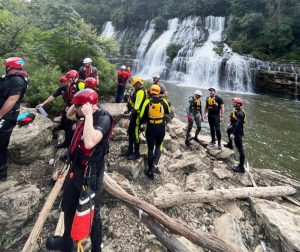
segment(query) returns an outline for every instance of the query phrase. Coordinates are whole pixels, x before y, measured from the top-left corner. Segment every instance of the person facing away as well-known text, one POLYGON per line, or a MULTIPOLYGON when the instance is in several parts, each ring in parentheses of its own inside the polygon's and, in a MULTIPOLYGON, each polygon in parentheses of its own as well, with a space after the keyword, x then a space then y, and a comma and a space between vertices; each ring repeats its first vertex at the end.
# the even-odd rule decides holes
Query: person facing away
POLYGON ((187 110, 187 114, 188 126, 187 130, 185 143, 188 147, 192 145, 191 141, 190 140, 190 133, 193 127, 194 122, 195 122, 197 127, 196 130, 195 134, 194 139, 196 142, 200 143, 200 139, 199 141, 198 136, 201 130, 201 122, 203 122, 202 107, 201 101, 202 93, 200 90, 196 90, 194 94, 194 96, 190 97, 189 102, 189 106, 187 110))
POLYGON ((99 83, 98 69, 96 67, 92 66, 92 59, 90 58, 86 58, 83 60, 83 64, 85 64, 81 67, 80 68, 78 72, 79 72, 79 76, 81 81, 85 81, 86 78, 91 77, 95 78, 97 82, 97 86, 99 83))
POLYGON ((85 185, 95 193, 95 206, 90 235, 91 241, 91 252, 100 252, 102 240, 102 223, 100 213, 100 196, 103 189, 104 165, 104 159, 109 150, 109 137, 112 127, 112 118, 108 112, 98 108, 98 96, 97 92, 91 89, 87 88, 75 94, 72 105, 67 113, 68 119, 76 122, 75 130, 70 147, 70 168, 65 181, 61 207, 64 214, 64 231, 63 236, 56 236, 47 238, 46 246, 48 250, 57 250, 67 252, 73 251, 74 245, 71 235, 72 225, 79 199, 85 185))
POLYGON ((210 93, 209 97, 207 97, 205 106, 204 111, 204 119, 208 118, 209 125, 210 129, 211 139, 210 146, 215 144, 216 142, 216 138, 217 136, 218 144, 218 149, 221 149, 221 139, 220 122, 224 120, 224 114, 225 110, 224 103, 221 97, 217 96, 216 94, 216 90, 213 88, 209 88, 210 93))
POLYGON ((232 99, 232 102, 234 110, 231 112, 230 117, 230 123, 227 128, 228 139, 228 143, 223 146, 230 149, 233 149, 233 140, 239 153, 239 165, 233 168, 233 171, 238 172, 240 172, 244 173, 245 171, 244 163, 245 161, 245 157, 243 145, 244 127, 246 116, 246 114, 242 108, 244 101, 240 98, 237 97, 232 99))
POLYGON ((5 75, 0 78, 0 181, 5 181, 7 178, 7 149, 13 129, 16 124, 20 109, 20 104, 25 94, 28 84, 28 75, 23 69, 24 64, 25 64, 23 59, 18 57, 10 57, 5 60, 4 64, 6 72, 5 75))
POLYGON ((115 102, 117 103, 121 103, 123 101, 126 85, 128 80, 132 75, 132 74, 129 67, 127 69, 125 65, 122 65, 120 69, 120 70, 117 71, 118 77, 118 84, 116 98, 115 102))
POLYGON ((131 80, 131 84, 134 88, 134 92, 131 96, 129 100, 130 106, 131 104, 130 117, 130 121, 128 129, 128 148, 126 154, 125 154, 128 160, 135 160, 139 158, 140 156, 139 145, 140 141, 139 137, 140 131, 140 119, 139 115, 144 102, 146 99, 146 92, 144 86, 144 81, 141 77, 137 76, 131 80))
POLYGON ((159 96, 163 98, 167 98, 168 97, 168 93, 166 88, 164 84, 162 83, 161 83, 160 79, 160 75, 156 74, 155 74, 152 79, 153 79, 153 85, 159 85, 161 90, 159 96))
POLYGON ((165 128, 166 124, 165 115, 170 113, 170 108, 168 102, 159 95, 161 90, 159 85, 153 85, 150 89, 150 98, 145 101, 141 110, 140 117, 142 123, 147 123, 146 130, 146 138, 148 149, 148 167, 144 170, 145 174, 148 178, 154 180, 154 173, 160 174, 160 171, 158 167, 158 163, 160 158, 162 149, 162 145, 165 135, 165 128))

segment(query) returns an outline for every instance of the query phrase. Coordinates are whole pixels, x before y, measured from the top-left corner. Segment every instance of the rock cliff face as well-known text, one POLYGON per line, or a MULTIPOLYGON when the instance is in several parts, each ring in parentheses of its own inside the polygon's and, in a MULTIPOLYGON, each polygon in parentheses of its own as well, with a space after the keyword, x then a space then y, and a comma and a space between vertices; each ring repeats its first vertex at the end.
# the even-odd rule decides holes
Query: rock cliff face
POLYGON ((293 71, 288 71, 287 67, 290 67, 290 65, 286 65, 282 70, 279 66, 279 69, 274 68, 266 69, 259 69, 255 70, 255 84, 254 88, 259 91, 265 92, 266 93, 270 92, 271 93, 275 93, 280 95, 287 96, 298 99, 300 98, 300 81, 298 77, 300 77, 300 67, 293 67, 293 71))

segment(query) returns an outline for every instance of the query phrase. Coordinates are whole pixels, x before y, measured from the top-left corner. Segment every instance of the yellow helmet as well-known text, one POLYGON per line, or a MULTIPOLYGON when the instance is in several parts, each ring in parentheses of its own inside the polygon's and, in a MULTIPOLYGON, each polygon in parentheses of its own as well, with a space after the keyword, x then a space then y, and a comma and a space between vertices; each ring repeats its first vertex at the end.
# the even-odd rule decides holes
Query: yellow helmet
POLYGON ((132 79, 130 84, 133 86, 134 85, 138 83, 141 83, 139 84, 144 85, 144 80, 141 78, 143 77, 137 76, 132 79))
POLYGON ((152 85, 150 89, 150 94, 152 94, 156 95, 160 94, 161 90, 160 86, 158 85, 152 85))

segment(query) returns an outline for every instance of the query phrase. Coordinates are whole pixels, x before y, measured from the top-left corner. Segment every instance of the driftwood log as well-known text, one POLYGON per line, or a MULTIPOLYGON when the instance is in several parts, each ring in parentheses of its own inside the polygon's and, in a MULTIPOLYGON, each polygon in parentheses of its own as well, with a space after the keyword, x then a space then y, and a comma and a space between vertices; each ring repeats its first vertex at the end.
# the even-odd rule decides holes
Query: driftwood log
POLYGON ((123 191, 118 189, 115 185, 114 181, 106 174, 104 176, 104 188, 108 193, 117 198, 131 205, 136 208, 140 209, 147 213, 158 222, 164 226, 173 233, 178 235, 183 236, 192 242, 200 246, 211 250, 215 252, 239 252, 230 245, 219 238, 215 235, 203 232, 187 225, 187 224, 179 220, 174 219, 168 216, 158 209, 152 205, 142 200, 123 191))
POLYGON ((170 194, 166 195, 162 197, 156 197, 154 200, 154 205, 160 208, 165 208, 179 205, 196 203, 203 202, 213 202, 225 200, 230 200, 240 198, 246 198, 250 197, 263 198, 279 197, 295 194, 297 190, 292 187, 288 186, 273 186, 271 187, 250 187, 227 189, 219 189, 208 191, 204 190, 195 192, 185 192, 170 194))
POLYGON ((37 241, 41 232, 46 219, 63 185, 66 175, 68 171, 68 167, 64 172, 64 173, 59 176, 55 184, 46 201, 44 205, 32 230, 29 237, 26 242, 22 250, 22 252, 31 252, 33 251, 37 241))
MULTIPOLYGON (((169 251, 178 252, 189 252, 190 250, 179 241, 176 236, 169 232, 166 228, 161 225, 145 212, 125 202, 125 206, 137 217, 138 217, 143 224, 153 233, 156 237, 169 251)), ((115 185, 115 188, 121 191, 126 193, 126 191, 115 181, 109 176, 107 174, 107 178, 110 182, 110 183, 115 185)))

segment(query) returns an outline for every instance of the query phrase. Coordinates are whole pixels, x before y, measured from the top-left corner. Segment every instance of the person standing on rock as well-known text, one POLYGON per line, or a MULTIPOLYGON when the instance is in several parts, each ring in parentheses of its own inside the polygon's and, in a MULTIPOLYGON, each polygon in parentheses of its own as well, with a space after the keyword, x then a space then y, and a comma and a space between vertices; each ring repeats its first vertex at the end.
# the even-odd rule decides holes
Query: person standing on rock
POLYGON ((6 69, 6 74, 0 78, 0 181, 5 181, 7 177, 7 149, 9 142, 13 129, 16 124, 18 115, 19 115, 20 104, 25 94, 28 84, 28 75, 24 70, 23 72, 24 61, 22 58, 16 57, 11 57, 3 61, 6 69))
POLYGON ((123 64, 120 69, 120 70, 117 71, 118 77, 118 84, 116 98, 115 102, 117 103, 121 103, 123 101, 126 85, 128 80, 132 75, 130 68, 126 68, 125 64, 124 66, 123 64))
POLYGON ((96 67, 92 66, 92 59, 90 58, 85 58, 83 61, 84 66, 81 67, 78 72, 79 72, 79 76, 81 81, 85 81, 86 78, 91 77, 95 78, 97 82, 97 86, 99 83, 98 69, 96 67))
POLYGON ((144 88, 144 81, 141 77, 137 76, 131 80, 131 84, 134 88, 135 90, 131 97, 129 102, 130 102, 132 108, 130 111, 130 121, 128 129, 128 133, 129 139, 128 148, 126 154, 127 159, 130 160, 135 160, 139 158, 140 156, 139 146, 140 122, 140 111, 146 98, 146 92, 144 88), (133 150, 134 147, 134 152, 133 150))
POLYGON ((199 143, 201 142, 198 138, 198 136, 201 130, 201 122, 203 122, 202 107, 200 98, 202 97, 202 93, 200 90, 196 90, 194 94, 194 96, 190 97, 189 101, 189 105, 187 113, 188 125, 185 143, 188 147, 192 145, 190 141, 190 133, 192 129, 194 121, 196 122, 197 128, 195 133, 194 140, 199 143))
POLYGON ((158 163, 161 155, 162 145, 165 134, 165 126, 166 124, 165 115, 170 113, 170 108, 168 102, 164 99, 160 97, 160 85, 152 85, 149 91, 150 91, 151 98, 146 100, 144 103, 140 113, 141 123, 145 122, 147 123, 146 130, 146 138, 148 149, 148 168, 144 171, 147 177, 153 180, 154 178, 154 173, 160 174, 160 171, 158 167, 158 163), (155 151, 153 150, 155 146, 155 151))
POLYGON ((94 215, 90 234, 91 242, 91 252, 100 252, 102 240, 102 223, 100 213, 100 195, 103 189, 104 166, 104 158, 108 151, 109 147, 108 142, 112 127, 112 118, 108 112, 98 108, 98 95, 96 91, 87 88, 77 93, 72 102, 73 104, 67 112, 68 119, 77 122, 73 138, 70 147, 70 158, 71 162, 69 172, 66 177, 62 199, 62 210, 64 213, 64 232, 63 236, 56 236, 48 238, 46 245, 47 249, 52 250, 57 250, 67 252, 73 251, 74 244, 71 235, 72 224, 81 192, 84 185, 88 186, 95 194, 95 202, 94 215))
POLYGON ((237 172, 241 172, 244 173, 245 171, 244 165, 245 157, 243 145, 243 140, 242 140, 244 133, 244 125, 246 117, 246 113, 244 111, 241 107, 244 103, 244 101, 240 98, 237 97, 232 99, 232 101, 234 109, 231 113, 230 116, 230 123, 228 126, 227 131, 229 142, 223 146, 230 149, 233 149, 233 140, 237 148, 239 153, 239 165, 233 168, 233 171, 237 172))
POLYGON ((211 139, 210 145, 214 145, 216 142, 216 138, 217 136, 218 144, 218 149, 222 149, 221 144, 221 139, 220 122, 224 120, 224 116, 225 108, 222 98, 216 95, 216 89, 212 88, 207 89, 210 91, 210 95, 211 96, 207 97, 205 106, 204 111, 204 119, 208 118, 208 120, 210 128, 210 132, 212 140, 211 139))
POLYGON ((162 98, 166 98, 168 97, 168 93, 166 88, 165 85, 160 82, 160 76, 157 74, 156 73, 153 77, 153 85, 159 85, 161 90, 159 96, 162 98))

